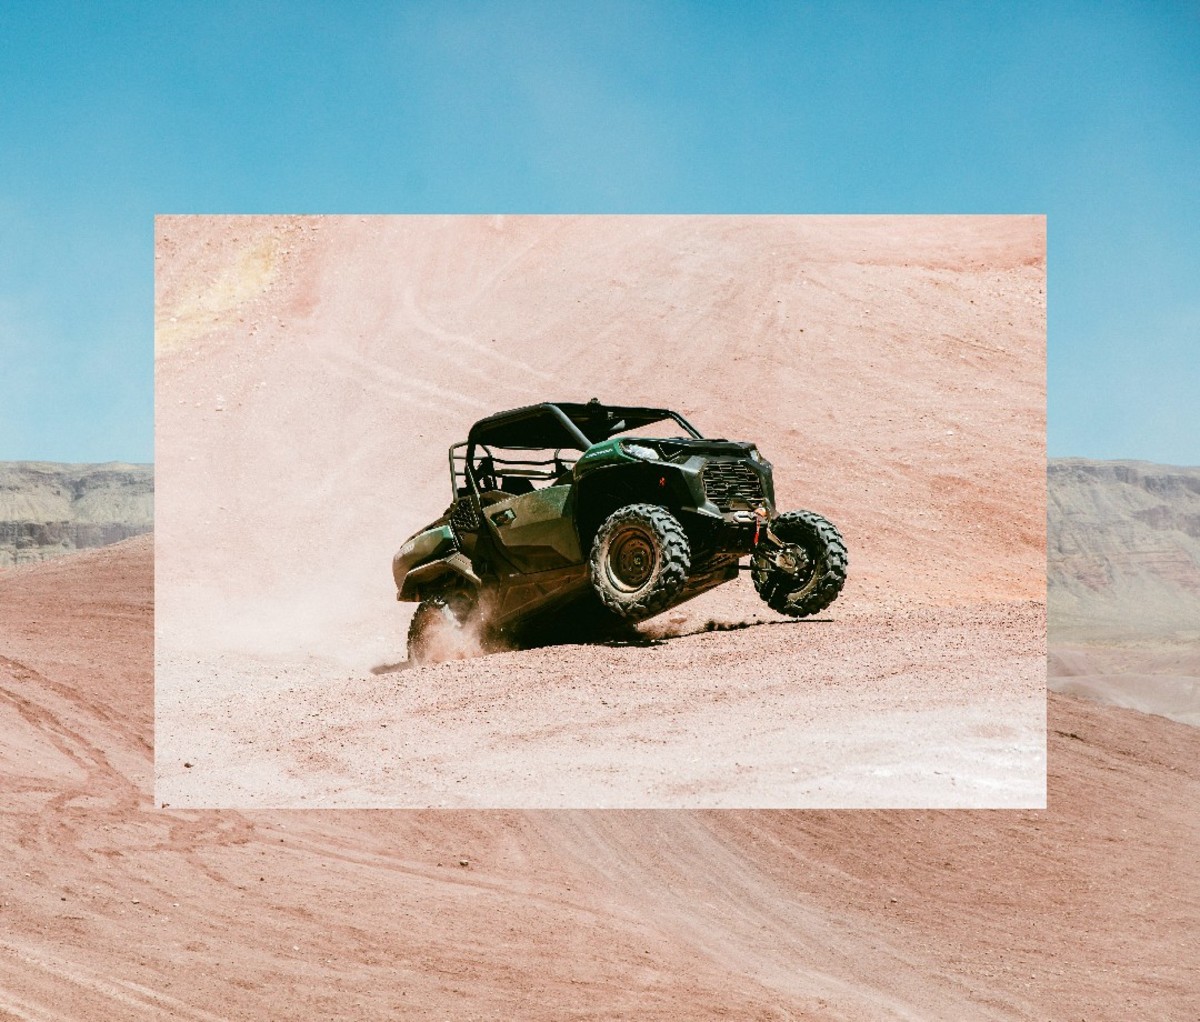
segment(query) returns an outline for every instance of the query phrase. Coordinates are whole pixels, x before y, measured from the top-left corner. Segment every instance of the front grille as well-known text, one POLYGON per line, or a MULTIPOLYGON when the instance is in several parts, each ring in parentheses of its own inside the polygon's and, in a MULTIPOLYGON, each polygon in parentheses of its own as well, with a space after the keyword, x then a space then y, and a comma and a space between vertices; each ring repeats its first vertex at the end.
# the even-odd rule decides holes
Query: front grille
POLYGON ((764 499, 761 477, 745 462, 710 462, 703 469, 702 476, 707 498, 723 512, 739 509, 760 507, 764 499))

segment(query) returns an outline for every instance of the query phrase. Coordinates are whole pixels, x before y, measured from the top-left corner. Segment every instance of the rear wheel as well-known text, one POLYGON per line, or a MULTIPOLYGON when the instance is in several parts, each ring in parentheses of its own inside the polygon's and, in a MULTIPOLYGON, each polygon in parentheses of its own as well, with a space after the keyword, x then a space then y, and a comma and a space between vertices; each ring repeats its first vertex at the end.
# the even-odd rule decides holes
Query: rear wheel
POLYGON ((848 557, 844 540, 834 525, 820 515, 805 511, 783 513, 771 522, 771 530, 781 543, 777 545, 766 538, 756 547, 751 559, 752 578, 759 595, 773 610, 795 617, 807 616, 825 609, 837 598, 846 581, 848 557))
POLYGON ((475 604, 469 595, 457 594, 433 596, 420 602, 411 621, 407 638, 408 659, 411 664, 420 665, 476 656, 485 652, 480 626, 473 612, 475 604))
POLYGON ((690 545, 680 522, 664 508, 650 504, 632 504, 614 511, 601 525, 593 542, 589 567, 593 589, 606 608, 623 621, 640 621, 668 608, 684 588, 690 569, 690 545))

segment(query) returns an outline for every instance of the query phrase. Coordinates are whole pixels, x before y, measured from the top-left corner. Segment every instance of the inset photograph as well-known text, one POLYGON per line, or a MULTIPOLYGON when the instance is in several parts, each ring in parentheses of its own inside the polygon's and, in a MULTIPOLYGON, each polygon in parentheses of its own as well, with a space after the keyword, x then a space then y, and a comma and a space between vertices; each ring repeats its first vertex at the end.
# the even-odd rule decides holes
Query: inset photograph
POLYGON ((168 216, 156 220, 156 801, 178 807, 1037 807, 1045 804, 1045 219, 1039 216, 168 216))

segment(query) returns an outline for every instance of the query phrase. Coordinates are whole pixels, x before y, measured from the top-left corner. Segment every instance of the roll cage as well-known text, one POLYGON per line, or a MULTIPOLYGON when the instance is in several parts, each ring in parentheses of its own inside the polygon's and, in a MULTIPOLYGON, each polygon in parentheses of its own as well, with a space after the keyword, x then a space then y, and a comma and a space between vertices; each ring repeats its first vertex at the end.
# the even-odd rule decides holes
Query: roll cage
POLYGON ((466 441, 451 446, 448 453, 454 499, 488 491, 517 495, 566 481, 579 454, 612 437, 666 421, 674 421, 693 439, 702 439, 700 432, 679 414, 669 409, 603 405, 594 399, 586 403, 543 403, 501 412, 474 423, 466 441))

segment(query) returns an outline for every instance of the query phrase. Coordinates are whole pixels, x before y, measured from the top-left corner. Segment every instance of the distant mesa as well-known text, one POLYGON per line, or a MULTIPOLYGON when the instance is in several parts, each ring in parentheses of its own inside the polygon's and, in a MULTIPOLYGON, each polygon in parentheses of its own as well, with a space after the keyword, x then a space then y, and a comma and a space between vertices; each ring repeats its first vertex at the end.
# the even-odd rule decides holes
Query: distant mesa
POLYGON ((1141 462, 1096 462, 1079 459, 1051 460, 1048 476, 1048 555, 1047 568, 1049 637, 1048 686, 1053 690, 1200 725, 1200 468, 1177 468, 1141 462))
POLYGON ((79 550, 107 545, 153 530, 153 466, 120 463, 88 464, 65 464, 42 462, 0 462, 0 569, 49 559, 79 550))
POLYGON ((1052 638, 1100 637, 1125 638, 1200 630, 1200 468, 1170 467, 1135 461, 1098 462, 1072 458, 1051 460, 1048 475, 1048 598, 1052 638))
POLYGON ((1113 638, 1200 630, 1200 468, 1177 468, 1145 462, 1093 462, 1080 458, 1057 458, 1050 462, 1048 485, 1048 557, 1046 563, 1051 630, 1061 637, 1103 632, 1113 638))

